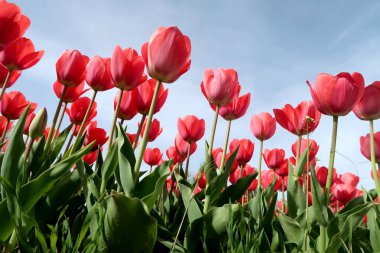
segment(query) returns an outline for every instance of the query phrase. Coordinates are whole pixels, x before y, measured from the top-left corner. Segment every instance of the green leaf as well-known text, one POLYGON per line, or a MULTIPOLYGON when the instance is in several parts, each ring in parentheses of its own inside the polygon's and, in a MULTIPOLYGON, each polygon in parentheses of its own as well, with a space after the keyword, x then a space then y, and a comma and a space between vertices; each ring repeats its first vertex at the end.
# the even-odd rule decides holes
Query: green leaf
POLYGON ((182 199, 185 208, 188 207, 187 215, 190 223, 199 218, 202 217, 202 212, 199 207, 195 199, 194 200, 192 189, 188 186, 186 184, 187 182, 181 178, 182 177, 177 174, 176 175, 177 181, 179 186, 182 199))
POLYGON ((370 233, 370 241, 374 252, 380 252, 380 226, 378 218, 377 219, 378 215, 376 212, 375 208, 372 208, 367 214, 367 225, 369 229, 370 233))
POLYGON ((302 176, 305 169, 305 166, 307 162, 307 158, 309 150, 310 146, 311 148, 311 142, 308 147, 307 147, 299 158, 295 171, 295 176, 299 178, 300 177, 302 176))
POLYGON ((315 170, 312 167, 311 172, 311 178, 312 182, 311 186, 312 194, 312 201, 313 205, 312 205, 316 219, 320 225, 326 227, 328 224, 328 213, 327 208, 324 204, 324 195, 322 191, 322 189, 317 179, 315 170))
POLYGON ((279 221, 287 239, 287 242, 294 243, 298 246, 301 246, 303 242, 304 238, 304 229, 300 226, 298 222, 297 222, 293 219, 285 215, 281 214, 280 213, 277 217, 278 221, 279 221))
POLYGON ((217 206, 221 206, 228 203, 233 203, 241 198, 247 190, 255 178, 256 178, 257 174, 252 174, 254 175, 248 175, 244 178, 240 178, 236 183, 229 186, 224 190, 220 196, 217 201, 217 206))
POLYGON ((111 145, 110 149, 107 154, 101 170, 102 176, 102 187, 101 192, 104 190, 108 181, 112 176, 115 172, 116 169, 118 165, 118 145, 116 141, 111 145))

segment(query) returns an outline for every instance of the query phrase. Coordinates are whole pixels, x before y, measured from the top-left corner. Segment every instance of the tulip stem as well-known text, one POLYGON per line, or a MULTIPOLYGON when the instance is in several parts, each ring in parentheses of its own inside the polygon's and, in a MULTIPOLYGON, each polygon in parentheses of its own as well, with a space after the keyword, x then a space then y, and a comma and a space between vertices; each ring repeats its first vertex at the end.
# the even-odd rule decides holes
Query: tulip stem
POLYGON ((66 110, 67 104, 65 101, 63 104, 63 109, 61 114, 59 118, 57 127, 54 132, 54 137, 57 137, 57 135, 59 131, 64 115, 66 110))
POLYGON ((210 139, 208 154, 209 157, 211 157, 215 134, 217 123, 219 112, 219 106, 216 106, 215 114, 212 128, 210 139))
POLYGON ((6 87, 10 79, 10 77, 12 73, 13 70, 11 68, 8 72, 2 87, 0 94, 0 101, 1 101, 7 87, 6 87))
POLYGON ((332 184, 332 180, 334 163, 335 156, 336 142, 337 136, 338 120, 338 116, 333 116, 333 122, 332 137, 331 141, 330 158, 329 163, 328 174, 325 191, 326 197, 326 202, 324 203, 328 203, 329 193, 330 195, 330 189, 332 184))
POLYGON ((296 161, 296 169, 299 161, 299 158, 301 154, 300 155, 301 151, 301 147, 302 137, 300 134, 298 137, 297 146, 296 161))
POLYGON ((117 119, 118 114, 120 109, 120 105, 122 100, 123 92, 125 92, 121 89, 120 88, 120 93, 116 107, 114 114, 113 120, 112 122, 111 131, 110 131, 108 147, 107 151, 108 153, 110 149, 112 144, 114 132, 117 119))
POLYGON ((233 121, 229 120, 228 123, 226 137, 223 150, 221 163, 220 166, 220 172, 223 173, 224 169, 225 160, 226 156, 227 148, 229 140, 230 131, 231 127, 231 122, 233 121))
POLYGON ((72 127, 72 132, 66 147, 64 153, 64 154, 68 151, 72 141, 74 137, 74 135, 77 125, 74 124, 72 127))
POLYGON ((186 161, 185 174, 185 180, 187 180, 188 174, 189 165, 190 157, 190 151, 191 143, 188 143, 187 157, 186 161))
POLYGON ((260 189, 261 185, 261 170, 262 162, 263 146, 263 140, 260 140, 260 150, 259 157, 258 172, 258 189, 260 189))
POLYGON ((370 143, 371 157, 371 161, 373 177, 375 182, 376 190, 379 197, 380 195, 380 186, 379 179, 376 168, 375 149, 374 135, 374 131, 373 120, 370 120, 370 143))
POLYGON ((144 132, 139 153, 137 157, 135 167, 134 169, 136 176, 135 180, 139 179, 138 178, 138 174, 140 170, 141 165, 144 152, 147 144, 150 127, 156 105, 157 99, 162 82, 158 80, 155 89, 151 105, 149 110, 147 122, 146 123, 144 132))
POLYGON ((97 93, 97 92, 98 91, 94 90, 92 98, 88 107, 85 115, 82 122, 78 132, 77 136, 73 145, 73 147, 70 152, 70 156, 76 150, 78 143, 79 140, 82 135, 87 121, 91 111, 91 109, 95 100, 97 93))
POLYGON ((135 139, 133 143, 132 148, 135 150, 136 149, 139 138, 139 136, 141 132, 142 126, 146 118, 146 117, 145 113, 144 115, 142 115, 140 123, 138 126, 138 130, 137 130, 135 139))
POLYGON ((45 146, 46 151, 50 145, 51 141, 55 138, 54 137, 53 133, 55 132, 55 128, 58 117, 62 106, 63 100, 64 97, 67 90, 67 86, 64 86, 61 96, 54 115, 52 123, 48 136, 45 146))
POLYGON ((0 143, 2 143, 4 140, 6 136, 7 132, 10 122, 10 120, 6 119, 6 123, 3 134, 1 137, 0 143))

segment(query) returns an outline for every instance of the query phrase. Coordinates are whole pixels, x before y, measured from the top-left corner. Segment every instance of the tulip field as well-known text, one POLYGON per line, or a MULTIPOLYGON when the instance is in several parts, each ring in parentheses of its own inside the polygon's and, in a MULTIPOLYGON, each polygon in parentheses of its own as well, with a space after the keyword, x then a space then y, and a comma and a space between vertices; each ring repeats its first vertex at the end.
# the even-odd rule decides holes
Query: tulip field
POLYGON ((153 115, 167 113, 163 107, 168 97, 170 84, 174 83, 191 69, 191 39, 177 27, 158 27, 137 50, 116 45, 110 57, 94 56, 90 58, 77 50, 65 50, 56 61, 56 81, 51 90, 42 93, 57 97, 54 114, 49 115, 46 108, 28 100, 28 94, 17 91, 18 79, 22 73, 35 66, 44 56, 44 51, 23 35, 32 23, 17 4, 0 0, 0 245, 1 252, 220 252, 236 253, 267 252, 320 252, 380 252, 380 172, 380 132, 375 132, 374 121, 380 118, 380 81, 366 84, 363 74, 343 72, 332 75, 318 72, 307 82, 312 100, 301 98, 297 105, 286 104, 281 108, 271 108, 266 112, 250 115, 249 134, 240 140, 230 136, 231 124, 246 115, 251 101, 251 93, 243 94, 237 71, 231 68, 206 69, 192 90, 209 103, 210 125, 195 115, 184 115, 177 120, 178 133, 172 145, 165 150, 146 146, 164 133, 160 121, 153 115), (343 173, 334 166, 340 119, 351 112, 366 123, 368 135, 352 137, 360 140, 360 152, 372 164, 365 173, 372 176, 375 188, 369 190, 359 186, 360 176, 349 172, 343 173), (103 129, 97 124, 98 108, 102 106, 96 95, 109 90, 115 91, 114 112, 109 129, 103 129), (276 134, 276 128, 283 128, 294 142, 291 148, 292 154, 287 156, 283 147, 268 149, 265 143, 276 134), (331 146, 321 145, 311 135, 318 127, 322 116, 329 119, 332 127, 331 132, 325 133, 331 140, 331 146), (205 145, 205 153, 200 161, 189 161, 200 145, 205 145), (227 122, 226 135, 216 136, 219 121, 227 122), (132 133, 128 128, 131 119, 139 117, 138 131, 132 133), (325 164, 316 159, 321 152, 330 154, 329 162, 325 164), (251 161, 255 145, 259 158, 257 165, 251 161), (221 148, 213 144, 216 139, 224 140, 221 148))

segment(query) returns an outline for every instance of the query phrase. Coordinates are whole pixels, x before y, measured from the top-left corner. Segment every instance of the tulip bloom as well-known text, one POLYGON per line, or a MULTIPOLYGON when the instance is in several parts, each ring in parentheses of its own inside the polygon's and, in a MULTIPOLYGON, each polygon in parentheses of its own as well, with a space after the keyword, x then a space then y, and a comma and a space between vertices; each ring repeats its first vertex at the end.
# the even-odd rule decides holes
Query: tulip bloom
POLYGON ((133 134, 126 132, 126 135, 131 145, 133 144, 137 135, 138 134, 133 134))
MULTIPOLYGON (((135 89, 135 94, 136 98, 135 101, 138 112, 143 115, 148 115, 150 107, 152 103, 155 87, 156 89, 157 81, 154 79, 150 79, 144 82, 135 89)), ((164 89, 164 87, 160 85, 159 89, 156 103, 154 111, 154 113, 156 113, 160 111, 166 100, 168 95, 168 89, 164 89)))
POLYGON ((110 89, 114 87, 111 77, 110 72, 110 63, 111 59, 107 57, 103 58, 99 56, 94 56, 88 63, 86 68, 85 79, 88 85, 95 91, 105 91, 110 89))
POLYGON ((184 158, 179 155, 175 146, 173 146, 169 147, 166 151, 166 154, 169 160, 173 160, 173 164, 182 163, 184 160, 184 158))
POLYGON ((271 150, 267 149, 264 151, 263 156, 265 162, 268 168, 272 169, 273 170, 279 169, 282 165, 285 158, 285 150, 276 148, 275 148, 271 150))
POLYGON ((190 145, 190 155, 191 155, 195 152, 197 148, 197 144, 195 142, 191 143, 186 142, 181 136, 178 133, 175 139, 175 147, 178 155, 184 159, 187 157, 189 145, 190 145))
POLYGON ((263 141, 268 139, 272 137, 274 134, 276 130, 276 119, 266 112, 264 112, 253 116, 250 122, 250 129, 253 134, 258 140, 263 141))
POLYGON ((65 50, 56 63, 57 80, 61 83, 66 86, 76 86, 81 84, 85 80, 86 68, 89 59, 86 55, 82 55, 78 50, 65 50))
POLYGON ((149 75, 156 80, 166 83, 172 83, 178 79, 183 74, 189 70, 191 62, 190 58, 191 54, 191 44, 190 39, 186 36, 176 27, 159 27, 152 35, 149 40, 143 45, 141 50, 149 75))
POLYGON ((243 139, 239 140, 235 139, 233 140, 232 140, 229 146, 229 149, 231 153, 235 151, 238 147, 239 148, 235 159, 238 163, 240 165, 244 165, 250 161, 252 157, 254 149, 254 144, 248 139, 243 139))
POLYGON ((353 110, 355 114, 359 119, 366 120, 375 120, 380 118, 380 81, 377 81, 372 84, 368 86, 367 85, 364 89, 363 95, 359 102, 354 106, 353 110))
POLYGON ((333 185, 331 190, 333 194, 333 196, 331 200, 332 202, 337 201, 338 201, 344 205, 354 198, 355 198, 357 194, 357 188, 349 184, 342 182, 340 183, 336 183, 333 185))
MULTIPOLYGON (((241 169, 238 169, 233 172, 231 172, 229 179, 229 181, 233 184, 237 182, 239 178, 243 178, 249 175, 251 175, 255 173, 255 168, 247 164, 241 169)), ((251 188, 255 187, 254 186, 253 184, 251 188)))
POLYGON ((84 142, 84 144, 82 145, 86 146, 90 144, 94 141, 96 141, 95 142, 92 147, 93 150, 97 149, 100 145, 101 148, 107 141, 109 137, 107 137, 107 133, 104 129, 100 128, 97 127, 97 122, 91 122, 86 129, 86 134, 84 142))
MULTIPOLYGON (((163 128, 160 127, 160 123, 157 119, 153 119, 151 125, 149 129, 148 137, 148 142, 152 142, 162 133, 163 129, 163 128)), ((142 138, 144 133, 146 124, 146 120, 145 120, 142 126, 140 134, 142 138)))
POLYGON ((9 43, 23 36, 26 31, 30 25, 30 21, 29 18, 21 13, 21 9, 17 5, 13 3, 9 3, 5 1, 0 1, 0 52, 4 46, 9 43))
MULTIPOLYGON (((131 90, 133 91, 124 91, 122 97, 118 114, 117 115, 118 118, 124 120, 130 120, 135 117, 138 112, 136 106, 136 101, 135 90, 131 90)), ((114 102, 114 110, 116 110, 116 108, 120 95, 120 90, 115 97, 114 102)))
POLYGON ((35 51, 34 45, 30 39, 24 38, 20 38, 6 45, 0 53, 0 63, 2 64, 11 71, 16 70, 24 70, 29 68, 33 66, 38 63, 44 54, 43 50, 39 51, 35 51))
POLYGON ((202 172, 200 177, 198 174, 198 171, 195 175, 195 179, 198 180, 198 185, 201 189, 205 189, 206 187, 206 176, 205 172, 202 172))
POLYGON ((183 118, 183 119, 179 118, 177 124, 179 133, 185 141, 189 143, 196 142, 201 139, 204 135, 205 129, 205 121, 202 119, 198 119, 196 116, 192 115, 188 115, 183 118))
POLYGON ((113 53, 110 66, 111 76, 115 86, 116 87, 122 90, 126 90, 130 91, 136 87, 147 79, 147 77, 144 73, 144 61, 142 57, 138 55, 137 51, 131 48, 122 49, 118 44, 114 49, 113 53))
MULTIPOLYGON (((84 119, 86 113, 91 102, 91 101, 92 100, 87 97, 83 97, 76 100, 76 101, 72 103, 71 107, 66 109, 66 113, 67 113, 70 119, 71 123, 75 124, 76 125, 81 125, 84 119)), ((96 102, 94 102, 89 113, 89 115, 86 122, 90 122, 97 114, 97 106, 96 102)))
POLYGON ((11 121, 8 125, 7 122, 8 120, 3 116, 0 115, 0 137, 2 136, 12 128, 12 123, 11 121))
MULTIPOLYGON (((322 188, 324 188, 326 185, 328 173, 328 168, 323 166, 321 167, 315 167, 316 176, 319 183, 322 188)), ((337 174, 336 169, 333 169, 332 178, 333 181, 335 181, 337 177, 337 174)))
MULTIPOLYGON (((221 149, 220 153, 213 152, 214 161, 216 166, 220 169, 221 165, 223 149, 222 151, 221 149)), ((235 160, 233 162, 230 173, 234 172, 239 166, 235 158, 235 160)), ((231 153, 227 153, 225 159, 227 161, 231 155, 231 153)))
POLYGON ((219 111, 219 115, 225 119, 226 120, 233 120, 243 117, 246 112, 250 103, 251 94, 249 93, 239 97, 237 95, 228 105, 220 107, 219 111))
MULTIPOLYGON (((363 155, 364 156, 369 160, 371 160, 370 143, 370 135, 368 134, 365 136, 361 136, 360 139, 360 150, 363 155)), ((374 139, 375 155, 375 159, 376 163, 380 163, 380 132, 376 132, 374 135, 374 139)))
MULTIPOLYGON (((315 140, 309 139, 309 141, 306 139, 301 139, 300 150, 300 155, 304 153, 307 147, 311 144, 310 148, 309 149, 309 155, 308 157, 309 161, 313 160, 315 157, 319 149, 319 146, 315 140)), ((299 141, 298 139, 291 147, 293 155, 296 156, 297 156, 297 149, 299 141)))
MULTIPOLYGON (((13 71, 12 71, 10 76, 8 80, 5 88, 8 88, 12 86, 17 80, 21 74, 21 71, 17 70, 13 71)), ((0 88, 3 88, 9 71, 6 67, 1 64, 0 65, 0 88)))
POLYGON ((23 130, 23 134, 28 135, 29 135, 29 129, 30 125, 32 122, 36 115, 33 111, 32 113, 28 113, 27 117, 26 118, 23 130))
POLYGON ((344 174, 340 175, 339 180, 346 184, 348 184, 354 187, 356 187, 358 185, 359 181, 360 180, 358 176, 354 174, 349 172, 345 172, 344 174))
POLYGON ((270 170, 263 170, 261 173, 261 181, 264 189, 267 189, 276 179, 274 190, 277 191, 282 188, 282 181, 281 179, 274 171, 270 170))
POLYGON ((203 80, 201 84, 201 90, 204 95, 210 103, 218 107, 225 106, 229 104, 237 94, 240 89, 238 82, 238 76, 236 71, 232 69, 225 69, 219 68, 214 71, 210 69, 206 69, 204 75, 203 80))
POLYGON ((96 162, 96 161, 98 157, 98 150, 95 150, 91 152, 83 157, 83 161, 87 163, 89 165, 91 165, 96 162))
POLYGON ((37 104, 29 102, 22 93, 17 91, 12 91, 8 93, 4 93, 4 95, 1 101, 0 102, 0 111, 3 116, 9 120, 7 121, 19 119, 26 108, 30 103, 31 105, 28 113, 32 113, 35 109, 37 106, 37 104))
POLYGON ((283 109, 275 109, 273 110, 276 120, 283 128, 296 135, 299 136, 308 134, 314 131, 317 127, 319 123, 321 117, 321 113, 317 109, 312 101, 303 101, 295 108, 288 104, 287 103, 283 109))
POLYGON ((307 81, 315 105, 320 112, 326 115, 339 116, 343 116, 347 115, 360 100, 364 91, 364 77, 359 73, 355 72, 351 74, 350 73, 342 72, 335 76, 323 73, 318 75, 316 79, 314 89, 309 81, 307 81))
POLYGON ((288 159, 284 159, 279 167, 276 167, 274 170, 277 175, 282 178, 282 180, 286 177, 288 176, 288 170, 289 164, 288 159))
POLYGON ((71 103, 75 101, 82 95, 90 89, 84 89, 84 82, 76 86, 65 86, 62 84, 58 81, 56 81, 53 86, 54 91, 57 97, 66 103, 71 103), (66 90, 64 96, 62 97, 65 87, 66 87, 66 90))
POLYGON ((161 153, 160 149, 156 148, 150 149, 152 148, 146 148, 144 152, 143 159, 145 163, 152 167, 155 166, 159 165, 160 162, 162 157, 162 153, 161 153))

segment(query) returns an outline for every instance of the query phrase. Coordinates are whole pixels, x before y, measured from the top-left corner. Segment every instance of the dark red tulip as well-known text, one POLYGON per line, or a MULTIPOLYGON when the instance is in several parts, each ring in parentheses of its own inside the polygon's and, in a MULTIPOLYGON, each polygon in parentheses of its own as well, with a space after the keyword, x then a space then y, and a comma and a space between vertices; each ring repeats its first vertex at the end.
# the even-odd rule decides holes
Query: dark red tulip
POLYGON ((145 163, 152 167, 158 165, 162 157, 162 154, 159 148, 155 148, 151 149, 152 148, 146 148, 144 152, 143 159, 145 163))
MULTIPOLYGON (((136 101, 135 90, 131 90, 133 91, 124 91, 120 105, 119 111, 117 116, 119 119, 126 120, 130 120, 136 116, 138 112, 136 106, 136 101)), ((115 111, 120 96, 120 92, 119 90, 116 96, 115 95, 114 104, 114 109, 115 111)))
MULTIPOLYGON (((131 145, 134 143, 136 138, 137 134, 126 133, 126 135, 128 138, 131 145)), ((136 147, 138 144, 137 142, 137 144, 136 147)))
POLYGON ((26 100, 25 96, 20 92, 16 91, 12 91, 8 93, 4 93, 2 100, 0 102, 0 111, 3 116, 9 120, 14 120, 19 119, 22 114, 28 105, 31 104, 30 108, 28 113, 32 113, 38 105, 35 103, 31 103, 30 101, 26 100))
POLYGON ((275 148, 271 150, 267 149, 263 152, 263 157, 266 164, 268 168, 274 170, 279 169, 282 165, 285 158, 285 150, 276 148, 275 148))
POLYGON ((223 117, 226 120, 233 120, 241 118, 246 112, 250 103, 250 99, 251 95, 252 94, 248 93, 244 95, 239 97, 237 95, 228 105, 220 107, 219 111, 219 115, 223 117))
POLYGON ((10 129, 11 131, 12 125, 13 124, 11 121, 8 125, 7 129, 5 129, 7 124, 7 119, 3 116, 0 115, 0 137, 3 136, 5 130, 5 132, 8 132, 10 129))
MULTIPOLYGON (((313 160, 315 157, 319 149, 319 146, 315 140, 311 139, 307 140, 302 138, 301 142, 300 153, 299 155, 303 154, 308 146, 311 145, 309 149, 309 161, 313 160)), ((296 157, 297 155, 298 139, 291 147, 293 155, 296 157)))
MULTIPOLYGON (((81 125, 84 119, 86 113, 90 105, 91 101, 91 99, 87 97, 81 97, 76 100, 76 101, 72 103, 70 108, 66 108, 66 112, 68 115, 72 124, 81 125)), ((97 114, 97 105, 95 101, 94 102, 91 108, 89 115, 86 122, 90 122, 97 114)))
POLYGON ((210 103, 216 106, 225 106, 229 104, 238 93, 240 89, 238 81, 238 76, 236 71, 232 69, 223 69, 219 68, 214 71, 210 69, 206 69, 204 75, 203 80, 201 84, 201 90, 204 95, 210 103))
POLYGON ((89 59, 86 55, 82 55, 78 50, 65 50, 56 63, 57 80, 61 83, 66 86, 76 86, 81 84, 85 80, 86 68, 89 59))
MULTIPOLYGON (((11 75, 8 80, 6 87, 7 88, 11 87, 17 80, 21 74, 21 71, 17 70, 13 70, 15 71, 12 71, 11 75)), ((5 81, 9 71, 4 65, 0 64, 0 88, 3 88, 5 81)))
POLYGON ((179 133, 185 141, 191 143, 196 142, 201 139, 204 135, 205 129, 205 121, 202 119, 198 119, 196 116, 192 115, 188 115, 183 118, 183 119, 179 118, 177 124, 179 133))
MULTIPOLYGON (((32 122, 36 115, 33 111, 32 113, 28 113, 28 115, 27 115, 23 130, 23 134, 28 135, 29 135, 29 129, 30 125, 32 122)), ((0 136, 2 136, 1 134, 0 136)))
POLYGON ((190 58, 191 54, 191 44, 190 39, 186 36, 176 27, 159 27, 151 36, 148 42, 143 45, 141 50, 149 75, 155 79, 167 83, 172 83, 178 79, 183 74, 189 70, 191 62, 190 58))
POLYGON ((186 157, 184 158, 179 155, 175 146, 173 146, 169 147, 166 151, 166 154, 169 160, 173 160, 173 164, 182 163, 186 157))
POLYGON ((2 64, 10 70, 24 70, 29 68, 33 66, 38 63, 44 54, 43 50, 39 51, 35 51, 35 49, 32 40, 22 37, 6 45, 0 53, 0 63, 2 64))
MULTIPOLYGON (((361 136, 360 139, 360 150, 363 155, 364 156, 369 160, 371 160, 370 143, 370 135, 368 134, 365 136, 361 136)), ((375 155, 375 159, 376 163, 380 163, 380 132, 376 132, 375 134, 374 132, 374 137, 375 155)))
POLYGON ((377 81, 367 86, 364 89, 363 95, 358 103, 354 106, 353 110, 355 114, 359 119, 366 120, 375 120, 380 118, 380 81, 377 81))
POLYGON ((75 101, 82 95, 90 89, 86 88, 88 89, 84 89, 84 82, 83 82, 77 86, 67 86, 66 91, 63 97, 62 96, 65 86, 58 81, 56 81, 53 86, 54 91, 56 95, 60 100, 61 98, 63 102, 67 103, 71 103, 75 101))
MULTIPOLYGON (((255 168, 247 164, 245 164, 245 165, 242 169, 240 168, 235 170, 230 173, 229 181, 233 184, 237 182, 239 178, 243 178, 249 175, 251 175, 255 173, 255 168)), ((253 184, 251 188, 254 188, 254 186, 253 184)))
POLYGON ((198 171, 195 176, 196 181, 198 179, 198 185, 201 189, 205 189, 206 187, 206 176, 205 172, 202 172, 200 177, 198 178, 198 171))
POLYGON ((91 165, 96 162, 96 161, 98 157, 98 150, 95 150, 91 152, 83 157, 83 161, 87 163, 89 165, 91 165))
MULTIPOLYGON (((157 119, 153 119, 150 126, 148 136, 148 142, 153 142, 162 132, 163 130, 164 129, 160 127, 160 123, 157 119)), ((143 137, 143 136, 145 129, 146 124, 146 120, 145 120, 142 127, 141 128, 140 136, 143 137)))
POLYGON ((285 129, 294 134, 298 136, 308 134, 312 132, 316 129, 318 125, 320 120, 321 114, 314 105, 313 101, 303 101, 295 108, 288 104, 285 105, 283 109, 274 109, 273 111, 277 122, 285 129))
POLYGON ((97 127, 97 122, 91 122, 86 129, 86 134, 84 142, 84 144, 82 145, 86 146, 95 141, 95 142, 92 147, 93 150, 98 148, 99 146, 101 147, 106 143, 109 138, 108 136, 107 138, 107 133, 104 129, 100 128, 97 127))
POLYGON ((284 159, 281 164, 280 166, 275 169, 274 170, 277 175, 283 179, 284 178, 288 176, 288 170, 289 164, 288 159, 284 159))
POLYGON ((186 158, 188 153, 188 147, 190 144, 190 155, 191 155, 195 152, 197 148, 197 144, 195 142, 191 143, 191 144, 185 141, 178 133, 175 139, 175 147, 178 155, 182 157, 182 158, 186 158))
MULTIPOLYGON (((154 79, 150 79, 142 83, 135 89, 135 93, 136 99, 135 99, 138 112, 143 115, 148 115, 149 111, 153 98, 155 88, 158 82, 154 79)), ((166 100, 168 95, 168 89, 164 89, 164 87, 160 86, 154 111, 154 113, 156 113, 160 111, 166 100)))
MULTIPOLYGON (((326 185, 328 173, 328 168, 323 166, 321 167, 315 167, 316 176, 318 181, 320 185, 320 186, 324 188, 326 185)), ((335 167, 333 170, 333 174, 332 178, 333 182, 335 181, 337 177, 337 173, 335 167)))
POLYGON ((110 72, 110 63, 111 59, 107 57, 103 58, 99 56, 94 56, 88 63, 86 69, 85 79, 87 83, 93 90, 98 91, 105 91, 110 89, 114 87, 111 77, 110 72))
POLYGON ((323 73, 318 75, 316 79, 314 89, 309 81, 307 81, 315 105, 320 112, 327 115, 338 116, 346 116, 360 100, 364 91, 364 77, 359 73, 355 72, 351 74, 346 72, 342 72, 335 76, 323 73))
POLYGON ((274 134, 276 130, 276 119, 266 112, 264 112, 253 116, 250 122, 250 129, 253 134, 258 140, 263 141, 268 139, 272 137, 274 134))
POLYGON ((233 140, 232 140, 229 146, 230 153, 234 152, 237 148, 239 148, 235 159, 238 163, 240 165, 244 165, 250 161, 252 157, 254 149, 254 145, 249 139, 245 139, 237 140, 239 139, 235 139, 233 140))
POLYGON ((30 21, 28 17, 22 14, 21 9, 17 5, 13 3, 9 3, 6 1, 0 1, 0 52, 4 46, 9 43, 23 36, 26 31, 30 25, 30 21))
POLYGON ((123 50, 120 46, 117 45, 114 50, 112 55, 110 68, 111 72, 111 76, 115 86, 123 90, 132 90, 143 82, 147 79, 147 77, 144 72, 144 67, 145 67, 143 58, 132 48, 127 48, 123 50))

